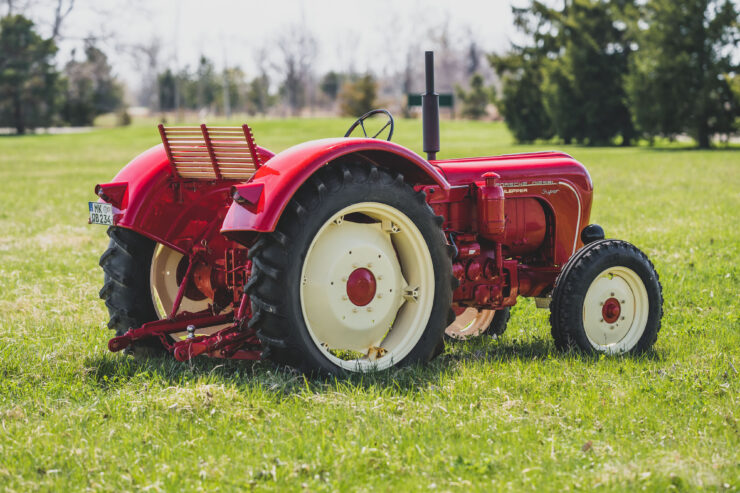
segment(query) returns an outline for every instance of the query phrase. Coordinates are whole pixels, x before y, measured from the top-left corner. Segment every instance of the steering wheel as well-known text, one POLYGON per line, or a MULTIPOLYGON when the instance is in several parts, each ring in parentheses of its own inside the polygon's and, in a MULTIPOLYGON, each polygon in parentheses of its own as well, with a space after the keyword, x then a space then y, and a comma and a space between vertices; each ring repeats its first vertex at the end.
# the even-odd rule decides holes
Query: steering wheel
POLYGON ((376 114, 384 114, 387 116, 388 120, 384 126, 370 138, 376 138, 390 125, 390 129, 388 134, 387 141, 390 141, 392 137, 394 129, 394 120, 390 112, 384 109, 374 109, 361 116, 352 124, 344 136, 348 138, 359 124, 365 137, 368 138, 367 132, 364 126, 364 121, 368 118, 376 114))

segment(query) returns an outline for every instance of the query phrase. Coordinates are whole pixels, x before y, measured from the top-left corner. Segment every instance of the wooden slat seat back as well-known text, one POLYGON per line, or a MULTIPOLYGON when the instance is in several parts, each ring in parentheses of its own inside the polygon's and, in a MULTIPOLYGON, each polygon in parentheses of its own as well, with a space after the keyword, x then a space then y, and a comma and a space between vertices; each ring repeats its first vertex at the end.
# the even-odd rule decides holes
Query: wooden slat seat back
POLYGON ((160 123, 158 127, 169 160, 174 172, 182 179, 201 180, 234 180, 247 181, 261 165, 250 127, 246 124, 239 127, 208 127, 204 124, 191 127, 166 127, 160 123))

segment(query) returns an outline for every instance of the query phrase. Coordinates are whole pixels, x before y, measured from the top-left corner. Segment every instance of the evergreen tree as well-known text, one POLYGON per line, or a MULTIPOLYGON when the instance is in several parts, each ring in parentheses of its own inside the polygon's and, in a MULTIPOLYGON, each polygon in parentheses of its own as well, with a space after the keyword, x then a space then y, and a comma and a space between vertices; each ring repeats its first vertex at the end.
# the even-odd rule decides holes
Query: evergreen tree
POLYGON ((558 135, 567 141, 573 138, 580 142, 592 144, 608 144, 615 136, 621 136, 624 145, 628 145, 634 136, 634 132, 624 87, 624 77, 628 68, 628 61, 631 51, 626 23, 622 22, 624 5, 619 2, 607 2, 600 0, 575 0, 567 3, 562 12, 551 11, 555 36, 562 55, 547 64, 545 88, 547 107, 558 135))
POLYGON ((631 32, 628 28, 629 22, 635 14, 634 0, 566 0, 560 8, 552 8, 540 1, 532 1, 528 8, 513 8, 516 26, 531 37, 531 43, 527 47, 513 46, 509 55, 489 57, 492 65, 503 79, 502 93, 499 99, 499 109, 517 138, 548 138, 553 132, 566 142, 573 140, 590 144, 605 144, 620 135, 625 145, 635 136, 624 87, 624 79, 631 54, 631 32), (533 113, 543 111, 548 115, 539 117, 533 113), (528 87, 514 87, 525 83, 528 87), (519 110, 526 115, 515 115, 519 110))
POLYGON ((216 108, 219 113, 229 117, 230 110, 234 108, 246 108, 246 102, 247 84, 245 80, 245 75, 241 68, 235 67, 224 69, 220 75, 221 85, 217 89, 216 108), (228 90, 228 95, 223 94, 228 90))
POLYGON ((33 22, 21 15, 10 15, 0 19, 0 126, 8 125, 14 127, 19 135, 25 133, 26 129, 50 125, 55 112, 58 76, 53 66, 53 57, 56 51, 56 46, 52 40, 44 40, 35 32, 33 22))
POLYGON ((204 56, 201 56, 195 74, 195 94, 194 109, 209 109, 214 103, 220 88, 213 62, 204 56))
POLYGON ((740 67, 733 59, 733 48, 737 48, 740 37, 738 26, 738 9, 730 0, 686 0, 679 2, 668 0, 649 0, 645 5, 643 19, 645 27, 638 35, 639 51, 635 54, 627 80, 627 89, 637 127, 647 136, 663 135, 671 137, 684 132, 690 134, 702 148, 709 148, 714 133, 730 133, 737 130, 737 118, 740 114, 740 103, 733 94, 730 74, 737 72, 740 67))
POLYGON ((501 79, 502 83, 500 94, 494 98, 494 102, 517 142, 531 142, 537 139, 550 139, 553 135, 553 126, 544 104, 542 61, 537 49, 532 49, 515 47, 514 52, 503 56, 493 55, 489 56, 489 61, 501 79))
POLYGON ((157 80, 158 80, 159 100, 159 109, 162 111, 171 111, 175 109, 176 103, 176 98, 177 84, 175 76, 169 68, 166 71, 158 75, 157 80))
POLYGON ((270 82, 267 74, 264 73, 259 76, 255 77, 248 85, 246 100, 247 110, 249 114, 266 114, 270 107, 275 104, 275 97, 269 93, 270 82))
POLYGON ((477 120, 487 115, 486 108, 491 99, 491 92, 485 87, 483 78, 480 74, 476 73, 471 78, 469 91, 465 91, 459 86, 456 87, 457 98, 462 102, 462 106, 461 115, 464 117, 477 120))
POLYGON ((62 108, 62 115, 64 120, 72 125, 90 125, 97 115, 114 111, 120 108, 123 103, 123 89, 112 74, 112 69, 105 54, 94 45, 93 41, 85 40, 85 60, 80 62, 75 60, 68 62, 64 69, 66 87, 64 104, 62 108))
POLYGON ((320 88, 323 94, 331 101, 335 101, 338 95, 341 85, 343 77, 336 72, 330 71, 324 75, 320 83, 320 88))
POLYGON ((347 116, 354 116, 359 117, 374 108, 377 91, 377 84, 371 73, 366 75, 344 85, 339 96, 342 113, 347 116))

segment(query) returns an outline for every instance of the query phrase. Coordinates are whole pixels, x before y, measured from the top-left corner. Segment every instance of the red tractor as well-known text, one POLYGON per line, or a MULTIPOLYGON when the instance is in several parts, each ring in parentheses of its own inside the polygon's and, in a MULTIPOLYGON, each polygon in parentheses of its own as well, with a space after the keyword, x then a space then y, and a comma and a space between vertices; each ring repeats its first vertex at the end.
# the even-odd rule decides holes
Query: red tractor
POLYGON ((344 137, 306 142, 276 154, 255 144, 250 127, 158 127, 163 141, 126 165, 111 182, 95 186, 99 201, 90 203, 90 222, 109 225, 110 244, 100 260, 106 278, 100 293, 110 311, 109 327, 117 332, 108 348, 149 354, 168 350, 180 362, 202 354, 220 358, 269 359, 310 373, 335 374, 427 362, 444 348, 444 338, 502 333, 518 296, 535 297, 538 307, 548 307, 556 346, 600 353, 638 353, 654 345, 662 317, 662 290, 654 266, 640 250, 625 241, 604 239, 603 228, 589 222, 593 186, 586 168, 565 153, 545 152, 445 160, 435 159, 439 148, 438 96, 434 94, 432 53, 426 53, 427 91, 423 98, 424 148, 427 159, 391 141, 394 122, 387 110, 374 110, 356 121, 344 137), (387 141, 366 135, 365 120, 377 112, 386 116, 387 141), (359 138, 348 137, 358 126, 365 135, 359 138))

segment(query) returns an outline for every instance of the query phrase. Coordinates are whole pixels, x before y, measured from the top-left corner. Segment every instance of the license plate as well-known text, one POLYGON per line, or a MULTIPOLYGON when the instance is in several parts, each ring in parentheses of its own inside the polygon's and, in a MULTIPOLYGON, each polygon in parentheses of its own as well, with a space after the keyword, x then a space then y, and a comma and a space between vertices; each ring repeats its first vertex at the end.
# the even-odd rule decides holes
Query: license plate
POLYGON ((113 209, 111 204, 108 204, 96 202, 89 202, 89 220, 90 224, 113 225, 113 209))

